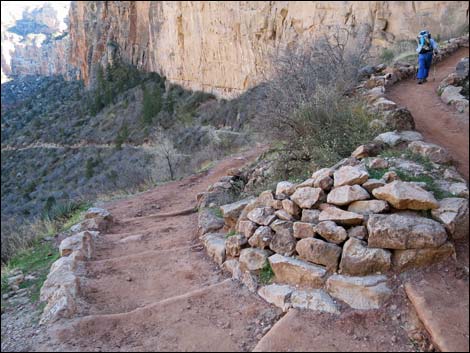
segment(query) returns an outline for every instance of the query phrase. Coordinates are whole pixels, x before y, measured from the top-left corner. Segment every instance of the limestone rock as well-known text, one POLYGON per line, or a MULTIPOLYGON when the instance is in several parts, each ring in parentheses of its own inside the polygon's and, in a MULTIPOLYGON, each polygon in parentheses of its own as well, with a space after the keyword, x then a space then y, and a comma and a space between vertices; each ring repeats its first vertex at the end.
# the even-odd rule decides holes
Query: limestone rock
POLYGON ((266 226, 260 226, 255 232, 252 237, 248 241, 251 247, 256 247, 262 249, 268 248, 270 244, 274 234, 270 227, 266 226))
POLYGON ((235 235, 228 237, 225 241, 226 256, 236 257, 240 255, 241 248, 246 244, 247 244, 247 240, 245 236, 241 234, 235 234, 235 235))
POLYGON ((89 259, 93 256, 94 250, 93 238, 90 232, 85 231, 71 236, 64 239, 60 244, 59 248, 59 252, 61 256, 67 256, 74 251, 79 251, 84 258, 89 259))
POLYGON ((469 211, 468 200, 461 198, 446 198, 439 201, 439 208, 432 210, 432 217, 442 223, 443 223, 450 236, 454 239, 462 239, 468 237, 469 233, 469 211))
POLYGON ((336 271, 338 264, 339 258, 341 254, 341 247, 331 243, 328 243, 319 239, 311 238, 302 239, 297 243, 296 250, 300 257, 301 258, 314 263, 317 264, 326 266, 329 271, 336 271))
POLYGON ((379 188, 374 189, 372 192, 376 198, 387 201, 395 208, 401 209, 424 210, 438 208, 439 204, 431 193, 409 182, 395 181, 379 188))
POLYGON ((347 230, 348 236, 349 237, 355 238, 361 240, 367 240, 368 236, 367 229, 365 226, 354 226, 356 227, 351 227, 351 228, 347 230))
POLYGON ((84 216, 85 219, 94 218, 100 217, 109 222, 113 222, 113 218, 110 212, 103 208, 91 207, 86 212, 84 216))
POLYGON ((362 183, 366 182, 369 176, 367 171, 364 167, 360 166, 343 166, 334 172, 334 187, 339 187, 345 185, 364 184, 362 183))
POLYGON ((265 207, 261 208, 256 208, 251 211, 247 214, 247 218, 252 221, 258 224, 267 226, 271 224, 275 219, 276 217, 274 214, 274 209, 270 207, 265 207))
POLYGON ((433 220, 424 217, 399 214, 391 214, 389 215, 370 215, 367 225, 369 236, 368 241, 369 247, 374 247, 392 249, 417 249, 430 247, 435 248, 444 244, 447 239, 447 235, 443 226, 439 223, 433 220))
POLYGON ((383 112, 381 121, 382 120, 387 128, 400 131, 407 130, 415 130, 415 124, 414 119, 410 111, 405 107, 398 107, 398 108, 383 112))
POLYGON ((386 132, 379 135, 373 140, 377 142, 386 144, 393 147, 403 142, 419 141, 423 140, 423 136, 419 132, 413 131, 389 131, 391 132, 386 132))
POLYGON ((373 158, 373 159, 369 161, 368 166, 371 169, 384 169, 389 167, 389 164, 385 159, 381 158, 373 158))
POLYGON ((292 201, 288 199, 284 199, 286 200, 282 200, 282 204, 283 210, 285 210, 287 213, 296 218, 298 218, 301 211, 301 210, 297 204, 292 201))
POLYGON ((371 143, 369 144, 362 145, 358 147, 352 152, 351 156, 360 159, 375 156, 380 152, 380 144, 371 143))
POLYGON ((361 277, 352 277, 340 275, 332 275, 327 281, 327 290, 330 295, 343 301, 355 309, 362 309, 366 310, 373 309, 377 309, 381 307, 391 294, 391 289, 386 285, 387 277, 382 275, 376 275, 361 277))
POLYGON ((254 271, 261 270, 265 266, 267 259, 269 255, 269 252, 265 250, 253 248, 246 248, 241 251, 239 260, 241 269, 243 271, 254 271))
POLYGON ((293 223, 288 221, 283 221, 277 220, 270 226, 275 232, 271 241, 270 245, 270 249, 277 253, 285 255, 292 255, 295 249, 296 244, 296 240, 293 235, 293 223))
POLYGON ((285 312, 291 307, 290 300, 291 295, 294 289, 288 285, 271 284, 271 285, 260 287, 258 291, 259 296, 268 302, 280 308, 285 312))
POLYGON ((395 171, 389 171, 383 174, 382 178, 386 183, 390 183, 397 180, 400 180, 400 178, 398 175, 395 171))
POLYGON ((319 222, 319 219, 318 219, 321 212, 320 210, 313 209, 311 210, 307 209, 303 209, 302 212, 301 222, 306 222, 316 224, 319 222))
POLYGON ((451 193, 455 196, 458 197, 469 198, 469 191, 468 187, 466 183, 455 183, 451 184, 448 190, 451 193))
POLYGON ((54 322, 62 318, 69 318, 73 316, 77 310, 77 306, 76 301, 72 294, 68 290, 64 288, 59 288, 52 296, 48 301, 45 307, 41 316, 40 324, 42 325, 47 323, 49 324, 54 322))
POLYGON ((325 176, 319 176, 315 179, 314 180, 313 187, 318 188, 320 188, 325 191, 329 191, 332 187, 334 183, 333 179, 329 176, 327 175, 323 175, 325 176))
POLYGON ((450 242, 446 242, 438 248, 413 249, 403 250, 393 250, 392 261, 394 268, 400 271, 405 271, 414 268, 424 267, 441 261, 453 255, 455 252, 454 246, 450 242))
POLYGON ((222 212, 225 223, 229 228, 234 228, 240 215, 242 211, 250 202, 254 200, 254 197, 250 197, 233 203, 220 206, 220 209, 222 212))
POLYGON ((295 189, 295 185, 293 183, 285 181, 282 181, 277 184, 275 195, 277 196, 281 194, 288 196, 292 195, 295 189))
POLYGON ((314 185, 315 179, 311 178, 308 179, 297 185, 296 185, 295 189, 297 190, 298 188, 307 187, 314 187, 314 185))
MULTIPOLYGON (((293 216, 283 209, 281 210, 277 210, 275 213, 275 215, 278 219, 288 221, 294 221, 295 219, 293 216)), ((284 200, 282 201, 287 201, 285 200, 284 200)), ((296 206, 298 207, 297 204, 296 206)))
POLYGON ((370 193, 372 193, 373 190, 379 187, 381 187, 385 185, 385 182, 382 180, 372 179, 367 180, 362 186, 364 188, 370 193))
POLYGON ((336 244, 340 244, 344 242, 347 238, 347 231, 342 227, 335 224, 337 223, 330 221, 324 221, 319 223, 315 227, 315 232, 328 241, 336 244))
POLYGON ((239 221, 237 230, 242 234, 248 239, 252 236, 258 227, 259 226, 255 223, 249 220, 245 220, 243 221, 239 221))
POLYGON ((304 238, 313 237, 315 234, 314 226, 312 223, 302 222, 294 222, 293 227, 293 234, 295 238, 300 239, 304 238))
POLYGON ((205 208, 200 211, 198 215, 198 236, 200 237, 207 233, 215 232, 223 228, 224 224, 224 220, 218 217, 209 209, 205 208))
POLYGON ((257 291, 259 284, 257 276, 253 274, 249 271, 246 271, 242 273, 241 281, 247 288, 250 292, 255 293, 257 291))
POLYGON ((291 196, 291 199, 299 206, 304 209, 308 209, 317 203, 324 194, 322 189, 318 188, 305 187, 297 189, 291 196))
POLYGON ((358 185, 343 185, 345 186, 338 187, 331 190, 327 197, 327 201, 328 203, 340 206, 347 205, 355 201, 362 200, 366 200, 370 198, 369 193, 365 189, 358 185))
POLYGON ((321 286, 325 283, 326 270, 324 267, 316 265, 297 259, 276 254, 269 257, 269 262, 274 273, 277 281, 294 285, 303 285, 316 288, 321 286))
POLYGON ((327 177, 332 177, 334 172, 335 171, 331 168, 323 168, 318 170, 313 173, 311 178, 314 180, 321 179, 327 177))
POLYGON ((382 97, 383 98, 379 98, 377 101, 373 103, 373 107, 382 112, 396 109, 397 107, 396 103, 394 103, 394 102, 382 97))
POLYGON ((326 208, 320 213, 319 217, 319 221, 333 221, 340 224, 347 225, 358 225, 362 224, 364 220, 364 216, 353 212, 344 211, 344 210, 332 206, 326 208))
POLYGON ((224 234, 216 233, 208 233, 203 236, 202 240, 208 254, 217 264, 222 265, 225 260, 226 255, 225 246, 225 241, 224 234))
POLYGON ((239 261, 236 259, 229 259, 224 262, 222 266, 223 269, 231 274, 233 279, 237 280, 241 279, 242 275, 242 274, 239 261))
POLYGON ((442 163, 449 163, 452 159, 452 158, 448 151, 442 147, 435 144, 425 142, 421 141, 413 141, 407 146, 412 152, 420 155, 424 157, 429 158, 432 162, 444 164, 442 163))
POLYGON ((332 314, 339 314, 340 312, 337 306, 334 302, 332 298, 324 291, 320 289, 314 289, 312 290, 297 290, 293 291, 290 298, 292 307, 306 310, 306 309, 315 311, 324 312, 332 314))
POLYGON ((271 207, 277 210, 281 209, 282 208, 282 204, 280 200, 275 199, 271 190, 266 190, 259 195, 258 200, 257 200, 260 206, 271 207))
POLYGON ((377 272, 385 272, 389 270, 391 265, 391 254, 389 250, 369 248, 366 242, 351 237, 344 245, 340 265, 340 273, 356 276, 361 276, 373 274, 377 272))
POLYGON ((389 206, 387 202, 382 200, 369 200, 367 201, 358 201, 351 203, 348 207, 348 212, 354 212, 360 214, 367 215, 377 213, 381 213, 389 211, 389 206))

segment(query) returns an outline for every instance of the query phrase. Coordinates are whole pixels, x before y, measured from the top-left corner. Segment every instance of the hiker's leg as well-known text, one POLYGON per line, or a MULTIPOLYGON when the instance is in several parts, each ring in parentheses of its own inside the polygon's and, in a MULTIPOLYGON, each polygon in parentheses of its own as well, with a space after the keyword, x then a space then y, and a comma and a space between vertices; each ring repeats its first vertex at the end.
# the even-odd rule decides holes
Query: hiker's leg
POLYGON ((418 57, 418 68, 417 79, 420 80, 424 79, 427 75, 426 66, 426 58, 424 54, 419 54, 418 57))
POLYGON ((432 61, 432 52, 431 52, 424 54, 426 55, 425 62, 425 78, 427 78, 431 67, 432 61))

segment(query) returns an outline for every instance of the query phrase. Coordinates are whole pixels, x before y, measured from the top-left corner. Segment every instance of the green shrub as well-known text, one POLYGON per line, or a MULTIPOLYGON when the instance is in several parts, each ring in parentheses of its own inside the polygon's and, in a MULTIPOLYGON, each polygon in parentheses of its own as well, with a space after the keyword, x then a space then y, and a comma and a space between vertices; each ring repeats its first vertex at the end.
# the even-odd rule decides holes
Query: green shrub
POLYGON ((143 90, 143 101, 142 116, 142 120, 145 125, 151 125, 153 122, 153 118, 161 111, 162 107, 162 89, 158 83, 151 91, 144 85, 143 90))
POLYGON ((129 136, 129 131, 127 123, 124 123, 121 127, 115 139, 115 147, 117 150, 121 150, 122 148, 122 144, 127 141, 127 140, 129 136))

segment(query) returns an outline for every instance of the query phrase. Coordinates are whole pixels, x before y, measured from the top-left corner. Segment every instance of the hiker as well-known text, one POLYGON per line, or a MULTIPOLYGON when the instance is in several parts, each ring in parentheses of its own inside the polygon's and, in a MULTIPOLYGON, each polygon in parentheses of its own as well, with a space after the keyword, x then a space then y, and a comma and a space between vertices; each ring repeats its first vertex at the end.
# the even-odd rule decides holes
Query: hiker
POLYGON ((431 38, 431 34, 426 30, 422 30, 417 38, 418 46, 416 50, 418 53, 418 69, 417 74, 418 84, 421 84, 427 81, 428 74, 431 66, 433 53, 437 54, 438 46, 436 42, 431 38))

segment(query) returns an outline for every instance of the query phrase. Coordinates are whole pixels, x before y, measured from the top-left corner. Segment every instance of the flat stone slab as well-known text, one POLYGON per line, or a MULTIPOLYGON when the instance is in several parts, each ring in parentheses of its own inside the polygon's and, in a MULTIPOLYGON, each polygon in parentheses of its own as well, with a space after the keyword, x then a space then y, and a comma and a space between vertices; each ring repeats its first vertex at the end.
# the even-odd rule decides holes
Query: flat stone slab
POLYGON ((447 352, 469 352, 469 287, 468 283, 457 279, 452 279, 452 283, 447 283, 437 274, 428 274, 426 278, 420 282, 416 283, 405 283, 405 291, 416 310, 419 317, 429 333, 434 344, 440 351, 447 352))
POLYGON ((297 259, 276 254, 269 257, 269 261, 277 281, 297 285, 305 285, 311 287, 319 287, 323 285, 325 281, 326 268, 322 266, 316 265, 297 259))

